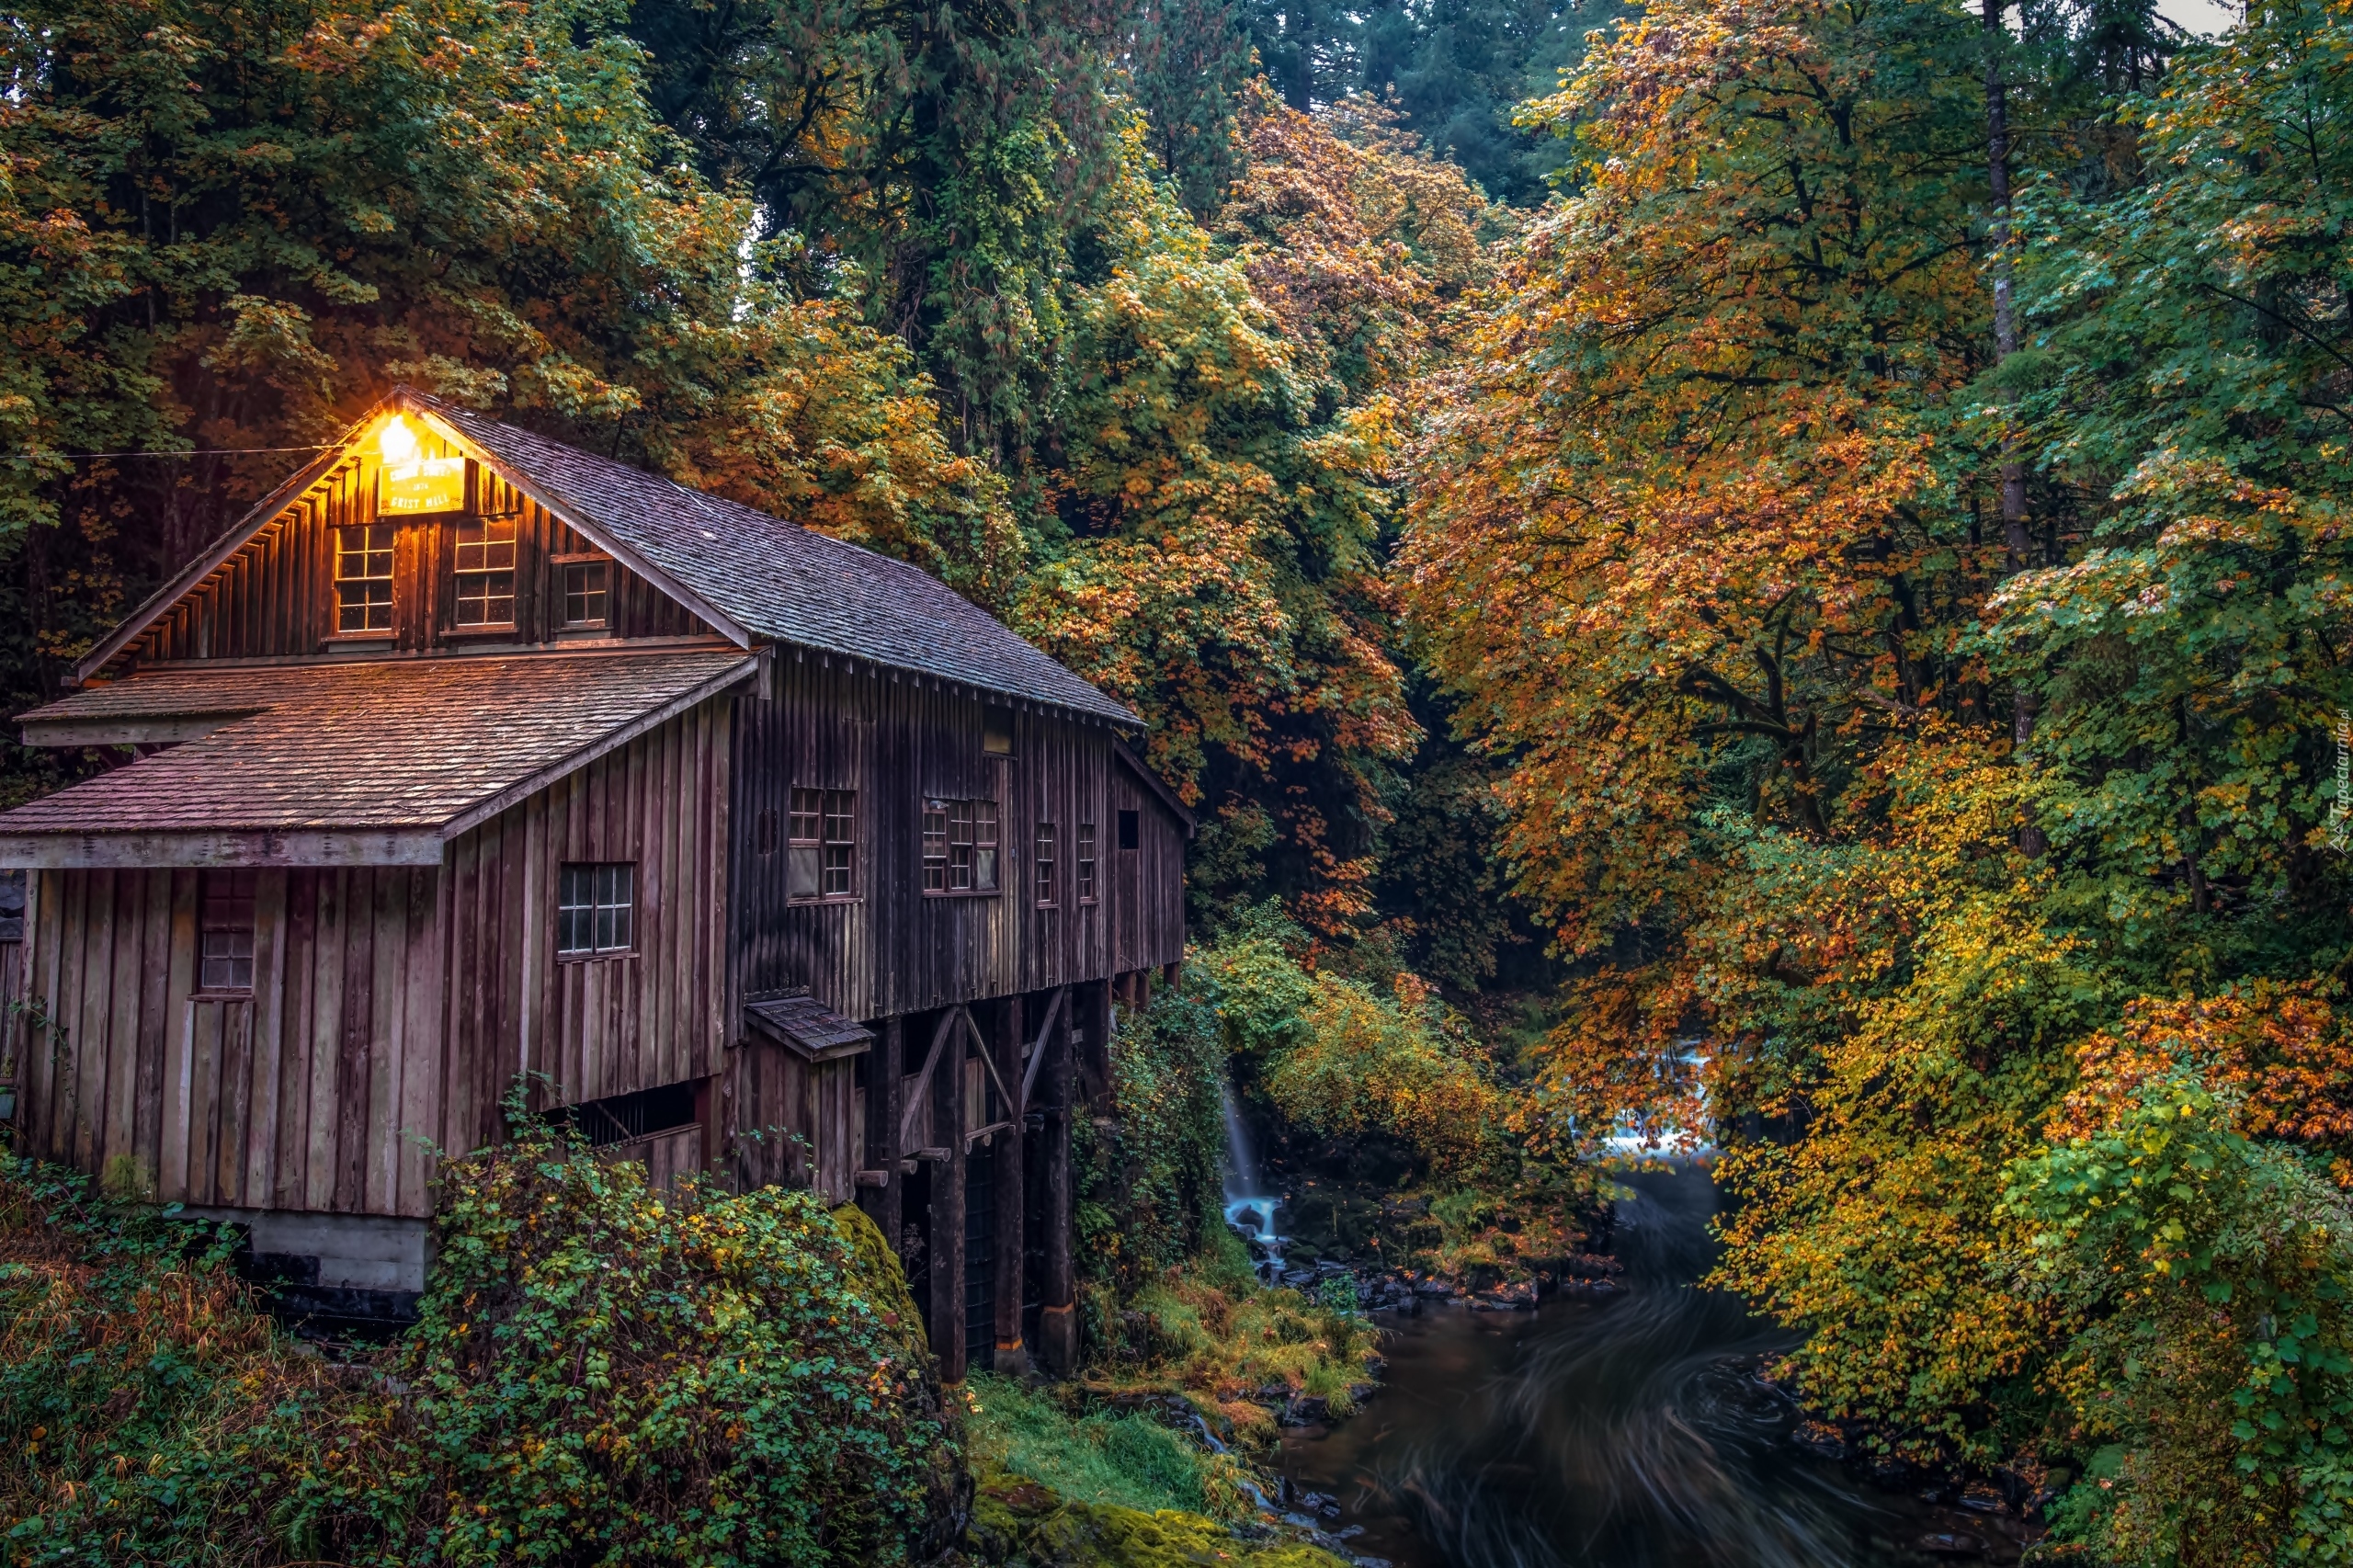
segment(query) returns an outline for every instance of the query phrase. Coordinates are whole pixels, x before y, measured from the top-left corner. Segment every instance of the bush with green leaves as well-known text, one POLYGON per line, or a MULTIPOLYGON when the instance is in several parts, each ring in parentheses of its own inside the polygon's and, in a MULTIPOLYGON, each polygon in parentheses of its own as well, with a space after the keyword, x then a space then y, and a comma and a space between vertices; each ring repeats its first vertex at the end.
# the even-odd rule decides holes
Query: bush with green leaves
POLYGON ((300 1354, 223 1267, 224 1249, 188 1252, 206 1233, 94 1200, 79 1179, 20 1161, 0 1175, 0 1517, 13 1564, 337 1561, 355 1565, 888 1563, 934 1556, 961 1527, 970 1485, 903 1280, 870 1223, 853 1209, 832 1215, 807 1191, 648 1191, 642 1165, 608 1161, 547 1130, 528 1130, 517 1142, 446 1164, 438 1256, 414 1329, 372 1359, 339 1368, 300 1354))
POLYGON ((2211 1086, 2200 1062, 2181 1059, 2117 1092, 2099 1125, 2056 1142, 2011 1167, 2006 1207, 2029 1235, 2018 1270, 2026 1293, 2059 1306, 2072 1333, 2052 1381, 2068 1395, 2085 1446, 2098 1445, 2084 1477, 2052 1512, 2054 1533, 2117 1563, 2347 1562, 2353 1560, 2353 1202, 2306 1151, 2242 1132, 2237 1095, 2211 1086))

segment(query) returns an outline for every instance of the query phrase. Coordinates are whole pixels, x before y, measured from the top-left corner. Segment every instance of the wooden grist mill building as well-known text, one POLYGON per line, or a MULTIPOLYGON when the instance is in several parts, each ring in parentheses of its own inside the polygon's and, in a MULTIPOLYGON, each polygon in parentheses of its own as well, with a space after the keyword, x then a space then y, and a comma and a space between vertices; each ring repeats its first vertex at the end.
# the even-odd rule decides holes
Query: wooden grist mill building
POLYGON ((862 1202, 901 1245, 949 1378, 969 1357, 1067 1368, 1074 1352, 1069 1185, 1070 1117, 1104 1091, 1112 1009, 1182 957, 1184 808, 1124 744, 1136 717, 918 569, 406 391, 259 506, 90 653, 69 696, 20 717, 28 744, 131 747, 136 760, 0 817, 0 867, 26 869, 14 1028, 19 1147, 247 1230, 251 1256, 295 1307, 331 1315, 402 1310, 424 1282, 436 1156, 503 1138, 502 1097, 526 1074, 533 1101, 659 1177, 705 1168, 741 1187, 787 1181, 862 1202))

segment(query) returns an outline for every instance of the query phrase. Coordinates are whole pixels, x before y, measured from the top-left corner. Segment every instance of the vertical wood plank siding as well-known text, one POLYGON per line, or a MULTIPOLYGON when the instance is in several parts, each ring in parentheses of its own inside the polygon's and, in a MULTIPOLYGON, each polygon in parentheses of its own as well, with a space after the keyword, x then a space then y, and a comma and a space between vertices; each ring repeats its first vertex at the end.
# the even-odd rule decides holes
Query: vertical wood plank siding
POLYGON ((1181 960, 1184 937, 1182 826, 1113 755, 1111 732, 1040 710, 1016 711, 1010 757, 983 754, 983 702, 932 681, 815 653, 779 649, 769 699, 744 699, 737 709, 733 872, 735 980, 728 1016, 735 1020, 745 994, 801 984, 845 1017, 896 1017, 960 1002, 1024 994, 1181 960), (858 791, 854 899, 817 903, 789 902, 784 833, 793 787, 858 791), (921 810, 925 798, 993 798, 1000 803, 1001 888, 995 895, 926 896, 922 887, 921 810), (1053 906, 1040 907, 1034 896, 1034 832, 1040 821, 1055 824, 1060 889, 1053 906), (1082 905, 1076 897, 1074 843, 1081 822, 1096 826, 1098 902, 1082 905), (1118 811, 1139 812, 1139 848, 1118 850, 1118 811), (776 825, 767 854, 757 827, 764 812, 776 825))
POLYGON ((205 994, 195 987, 198 870, 173 868, 36 872, 36 971, 28 986, 44 1017, 26 1032, 26 1134, 30 1151, 98 1174, 122 1189, 169 1202, 422 1216, 430 1213, 429 1162, 416 1137, 445 1141, 438 1027, 437 870, 428 867, 264 869, 256 877, 256 987, 249 993, 205 994))
POLYGON ((725 1043, 721 1020, 730 784, 730 699, 721 698, 654 730, 453 841, 449 853, 447 1083, 454 1102, 449 1124, 465 1134, 453 1147, 472 1148, 502 1137, 500 1101, 521 1072, 546 1075, 531 1091, 532 1104, 578 1103, 718 1074, 725 1043), (628 954, 560 960, 555 923, 561 869, 565 862, 634 862, 634 948, 628 954))
MULTIPOLYGON (((334 528, 375 520, 376 460, 364 448, 298 498, 138 640, 130 651, 139 663, 316 654, 335 634, 334 528)), ((476 514, 515 519, 517 549, 515 625, 510 631, 454 629, 456 515, 397 518, 393 570, 394 626, 389 646, 404 652, 462 651, 471 646, 556 642, 562 622, 561 581, 552 556, 594 552, 595 545, 494 475, 476 468, 472 487, 476 514)), ((614 562, 608 566, 609 638, 644 638, 708 634, 710 627, 651 583, 614 562)))

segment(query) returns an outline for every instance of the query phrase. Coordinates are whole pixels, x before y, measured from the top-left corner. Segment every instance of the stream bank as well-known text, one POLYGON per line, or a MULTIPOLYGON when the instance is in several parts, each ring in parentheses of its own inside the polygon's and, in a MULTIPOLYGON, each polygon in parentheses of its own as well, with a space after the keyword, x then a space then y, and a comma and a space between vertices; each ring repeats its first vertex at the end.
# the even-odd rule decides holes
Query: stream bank
POLYGON ((1444 1298, 1415 1298, 1409 1311, 1378 1310, 1387 1366, 1380 1391, 1353 1420, 1287 1432, 1279 1460, 1287 1500, 1364 1561, 1415 1568, 1910 1568, 1928 1563, 2015 1564, 2032 1530, 2010 1500, 1923 1475, 1890 1472, 1883 1485, 1805 1446, 1802 1414, 1763 1369, 1794 1341, 1731 1296, 1692 1288, 1712 1261, 1713 1185, 1700 1169, 1629 1176, 1613 1249, 1624 1267, 1620 1290, 1550 1297, 1534 1312, 1475 1312, 1444 1298))

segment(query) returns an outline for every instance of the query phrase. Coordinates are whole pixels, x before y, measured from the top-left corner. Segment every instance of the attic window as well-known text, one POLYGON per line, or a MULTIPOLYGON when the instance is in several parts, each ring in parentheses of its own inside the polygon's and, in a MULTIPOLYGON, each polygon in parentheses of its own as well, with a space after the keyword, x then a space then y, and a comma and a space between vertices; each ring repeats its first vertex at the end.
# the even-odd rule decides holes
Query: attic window
POLYGON ((395 526, 387 522, 341 527, 336 531, 335 584, 337 605, 337 631, 347 633, 392 630, 392 565, 395 526))
POLYGON ((609 586, 608 563, 603 561, 567 562, 561 567, 563 602, 563 623, 566 628, 601 628, 608 624, 609 586))
POLYGON ((983 747, 985 756, 1009 756, 1012 751, 1012 715, 1010 710, 1003 707, 989 707, 984 710, 983 747))
POLYGON ((1122 809, 1118 812, 1117 824, 1117 846, 1123 850, 1131 850, 1140 847, 1140 817, 1138 810, 1122 809))
POLYGON ((506 626, 514 622, 516 537, 512 519, 484 519, 459 523, 457 530, 455 624, 460 627, 506 626))

